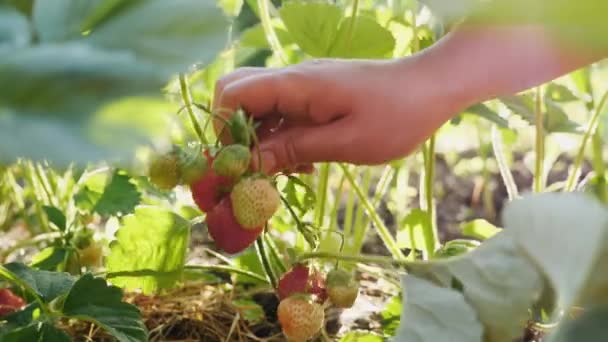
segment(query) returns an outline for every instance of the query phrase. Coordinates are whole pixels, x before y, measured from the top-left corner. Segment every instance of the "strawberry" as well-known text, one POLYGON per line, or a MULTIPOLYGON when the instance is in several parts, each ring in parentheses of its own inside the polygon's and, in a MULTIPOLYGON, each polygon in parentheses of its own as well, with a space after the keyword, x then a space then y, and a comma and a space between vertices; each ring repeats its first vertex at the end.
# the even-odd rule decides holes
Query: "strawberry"
POLYGON ((84 248, 78 250, 78 254, 80 265, 88 268, 95 267, 100 267, 102 263, 103 251, 101 246, 98 242, 94 242, 84 248))
POLYGON ((230 196, 237 221, 246 229, 255 229, 255 227, 263 226, 274 214, 278 208, 280 203, 280 195, 272 183, 266 178, 250 178, 241 179, 234 187, 230 196))
POLYGON ((185 148, 179 148, 178 151, 179 165, 182 185, 183 184, 189 185, 205 176, 206 173, 209 168, 209 163, 206 156, 200 153, 200 148, 196 147, 187 147, 185 148))
POLYGON ((243 175, 249 167, 251 159, 251 154, 248 148, 242 145, 235 144, 224 147, 217 155, 212 165, 213 169, 216 174, 236 179, 243 175))
POLYGON ((296 295, 283 299, 280 303, 277 311, 278 319, 281 325, 283 332, 289 340, 303 342, 317 334, 320 330, 324 321, 324 308, 319 304, 312 302, 301 296, 296 295))
POLYGON ((351 273, 341 269, 334 269, 328 273, 326 281, 327 283, 327 292, 330 300, 337 308, 348 308, 352 307, 358 295, 359 287, 351 273))
POLYGON ((327 293, 326 282, 323 274, 320 271, 316 270, 310 275, 309 286, 310 286, 309 293, 310 293, 316 296, 318 302, 322 303, 327 300, 327 293))
POLYGON ((4 289, 0 289, 0 317, 17 311, 24 307, 26 303, 24 299, 14 294, 11 290, 7 288, 2 288, 4 289))
POLYGON ((162 154, 158 154, 153 157, 149 165, 148 174, 150 181, 162 190, 170 190, 177 186, 180 180, 180 175, 177 156, 173 151, 162 154))
POLYGON ((251 123, 247 119, 243 110, 239 108, 231 117, 229 123, 229 127, 232 140, 235 143, 243 145, 247 147, 251 147, 251 133, 253 130, 251 123))
MULTIPOLYGON (((208 212, 213 209, 214 206, 218 204, 224 195, 228 192, 232 182, 230 178, 217 175, 210 166, 204 176, 191 184, 191 190, 193 199, 199 208, 204 212, 208 212)), ((204 151, 207 158, 209 167, 213 161, 213 159, 208 151, 204 151)))
POLYGON ((245 229, 238 224, 234 216, 230 199, 226 195, 211 211, 207 213, 206 221, 209 233, 218 248, 230 254, 234 254, 242 251, 252 244, 263 230, 263 226, 252 230, 253 229, 245 229))
POLYGON ((284 299, 294 294, 299 293, 305 293, 308 291, 309 279, 309 268, 303 265, 299 264, 293 267, 287 272, 282 275, 278 282, 277 288, 279 299, 284 299))

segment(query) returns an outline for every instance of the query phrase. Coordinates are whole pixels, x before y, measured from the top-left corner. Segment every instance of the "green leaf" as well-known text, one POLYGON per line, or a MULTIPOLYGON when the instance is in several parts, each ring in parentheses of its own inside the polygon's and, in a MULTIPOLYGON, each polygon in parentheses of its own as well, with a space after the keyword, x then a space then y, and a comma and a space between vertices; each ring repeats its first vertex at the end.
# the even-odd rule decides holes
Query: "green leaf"
POLYGON ((109 114, 100 108, 131 97, 160 96, 160 90, 171 76, 196 62, 209 61, 225 43, 225 20, 215 2, 192 0, 180 0, 168 2, 160 0, 138 1, 94 1, 100 5, 89 9, 83 1, 73 2, 50 0, 37 2, 37 23, 46 28, 40 30, 47 39, 74 38, 60 43, 45 44, 44 38, 40 44, 26 48, 8 50, 2 45, 0 63, 0 88, 4 89, 0 97, 0 158, 9 164, 19 157, 37 160, 51 160, 59 166, 75 163, 105 160, 112 162, 133 160, 132 155, 137 145, 151 143, 157 132, 167 133, 168 125, 149 121, 150 113, 143 110, 119 114, 114 108, 109 114), (81 16, 88 31, 81 38, 75 26, 81 16), (69 7, 69 13, 61 12, 61 6, 69 7), (45 9, 54 14, 46 17, 45 9), (85 20, 83 13, 92 12, 85 20), (55 26, 56 21, 63 23, 55 26))
MULTIPOLYGON (((79 115, 95 113, 96 107, 112 99, 132 95, 158 94, 159 90, 170 75, 153 65, 139 60, 127 51, 107 51, 78 42, 69 42, 62 44, 50 44, 15 50, 4 54, 0 60, 0 82, 3 92, 0 98, 0 103, 13 109, 41 115, 51 112, 57 113, 56 119, 66 118, 67 114, 79 115)), ((43 118, 50 119, 46 114, 43 118)))
POLYGON ((111 181, 105 188, 103 193, 94 206, 93 210, 103 216, 125 215, 131 213, 140 202, 141 200, 141 195, 134 184, 132 182, 130 177, 121 171, 116 171, 112 177, 111 181))
POLYGON ((589 99, 590 100, 592 95, 591 74, 589 67, 585 67, 572 72, 570 75, 576 87, 578 92, 582 95, 584 100, 587 101, 587 105, 589 110, 590 103, 589 99))
POLYGON ((497 125, 502 128, 508 128, 509 126, 508 121, 493 110, 487 106, 481 103, 478 103, 464 110, 465 113, 476 115, 485 119, 497 125))
POLYGON ((222 9, 223 9, 225 14, 232 17, 237 17, 241 11, 243 4, 243 0, 219 0, 219 4, 222 9))
POLYGON ((68 292, 74 282, 73 277, 67 273, 53 272, 41 270, 37 270, 30 268, 23 264, 19 263, 10 263, 3 266, 24 282, 38 295, 47 303, 60 296, 68 292))
POLYGON ((339 58, 376 58, 391 57, 392 52, 395 47, 395 40, 391 32, 387 29, 381 26, 375 19, 363 16, 358 16, 354 21, 354 27, 352 17, 345 18, 340 24, 336 38, 330 49, 329 56, 339 58), (352 26, 352 35, 349 34, 352 26))
POLYGON ((3 7, 0 3, 0 53, 11 48, 18 48, 23 47, 29 44, 31 38, 30 35, 29 23, 25 17, 15 10, 3 7))
POLYGON ((182 278, 190 234, 190 223, 172 212, 155 207, 137 207, 135 213, 125 217, 121 226, 116 234, 116 240, 110 244, 110 253, 106 259, 106 266, 109 273, 116 273, 110 278, 113 284, 129 289, 140 289, 147 294, 155 292, 161 289, 173 288, 182 278), (153 271, 144 276, 134 274, 129 276, 129 272, 143 271, 153 271))
MULTIPOLYGON (((257 24, 251 27, 244 31, 240 37, 240 45, 244 47, 248 47, 262 49, 269 49, 268 41, 266 38, 265 33, 261 24, 257 24)), ((292 38, 289 32, 281 25, 280 21, 275 19, 276 20, 272 20, 273 27, 282 46, 293 44, 292 38)))
POLYGON ((402 279, 405 297, 405 302, 401 316, 402 320, 395 339, 398 342, 414 342, 441 341, 466 342, 483 341, 483 328, 476 316, 476 312, 467 302, 462 294, 454 290, 437 286, 428 281, 408 274, 402 279))
POLYGON ((455 239, 446 242, 440 249, 436 251, 435 258, 447 258, 456 256, 468 253, 478 247, 479 247, 480 243, 475 240, 461 239, 455 239))
POLYGON ((469 304, 476 310, 478 319, 484 324, 486 334, 494 337, 496 342, 509 341, 521 335, 522 327, 529 317, 528 310, 537 300, 543 288, 543 282, 535 267, 521 252, 512 237, 502 232, 484 242, 481 246, 464 256, 448 259, 446 261, 427 264, 412 269, 410 274, 432 281, 445 287, 452 288, 456 282, 463 291, 464 296, 469 304), (512 277, 516 271, 518 276, 512 277))
POLYGON ((136 306, 122 302, 122 292, 119 288, 107 285, 104 279, 99 278, 95 278, 90 274, 84 274, 74 285, 67 296, 64 303, 62 311, 66 316, 88 321, 93 322, 106 330, 114 336, 119 342, 124 342, 147 341, 147 330, 141 318, 141 314, 139 310, 136 306))
POLYGON ((603 340, 608 334, 608 326, 606 323, 608 320, 608 306, 599 306, 584 312, 582 315, 575 320, 564 323, 553 333, 548 337, 548 342, 594 342, 603 340))
MULTIPOLYGON (((577 133, 580 129, 579 125, 569 119, 566 113, 553 101, 551 99, 545 98, 545 105, 547 109, 546 113, 543 113, 543 120, 544 130, 549 133, 558 132, 577 133)), ((536 124, 535 104, 534 100, 530 94, 524 94, 522 95, 501 97, 500 100, 515 114, 519 115, 526 121, 532 125, 536 124)))
POLYGON ((387 303, 384 309, 381 314, 382 318, 381 322, 382 328, 383 333, 390 336, 394 336, 396 333, 396 331, 400 324, 401 313, 403 304, 400 296, 395 296, 387 303))
POLYGON ((279 11, 280 16, 282 20, 294 41, 305 52, 314 57, 327 57, 337 35, 342 17, 342 9, 336 5, 324 2, 289 1, 284 3, 279 11))
POLYGON ((499 98, 500 101, 510 109, 513 113, 518 115, 531 124, 535 124, 535 111, 534 100, 530 94, 524 94, 522 95, 518 95, 504 96, 499 98))
POLYGON ((0 325, 0 338, 2 335, 2 329, 11 330, 17 327, 24 327, 28 325, 36 318, 35 315, 38 316, 38 311, 39 307, 38 303, 34 302, 29 304, 20 310, 4 316, 2 318, 3 321, 7 321, 5 326, 0 325))
POLYGON ((74 196, 75 205, 82 211, 90 211, 94 208, 96 203, 98 202, 103 193, 92 190, 86 185, 81 187, 78 191, 74 196))
POLYGON ((57 270, 58 266, 62 264, 66 259, 68 252, 67 248, 52 246, 44 249, 37 254, 32 257, 31 267, 36 268, 42 270, 53 271, 57 270))
POLYGON ((575 122, 570 120, 567 115, 557 103, 549 99, 545 99, 545 105, 547 110, 545 114, 544 121, 544 129, 549 132, 581 133, 581 127, 575 122))
POLYGON ((2 334, 0 330, 0 339, 4 342, 22 342, 26 341, 47 342, 70 342, 71 338, 63 331, 48 323, 35 322, 25 327, 16 329, 6 334, 2 334))
POLYGON ((25 15, 28 16, 31 14, 34 0, 0 0, 0 6, 7 5, 15 8, 20 12, 25 15))
POLYGON ((129 51, 140 61, 152 63, 172 71, 184 71, 191 64, 198 61, 211 62, 219 50, 225 45, 226 39, 227 20, 222 14, 215 1, 183 0, 174 0, 169 2, 164 0, 138 1, 135 5, 124 7, 91 32, 86 41, 96 46, 106 49, 113 49, 129 51))
POLYGON ((344 335, 340 340, 340 342, 381 342, 385 340, 380 336, 376 335, 372 333, 369 333, 357 331, 352 331, 344 335))
POLYGON ((428 240, 425 233, 431 226, 431 220, 428 212, 420 209, 413 209, 402 221, 397 232, 397 243, 400 248, 407 248, 426 251, 427 252, 434 250, 434 241, 428 240))
POLYGON ((65 231, 66 227, 66 218, 64 214, 57 208, 52 206, 48 206, 44 205, 43 208, 50 222, 54 224, 60 231, 65 231))
POLYGON ((99 6, 102 0, 44 0, 34 2, 33 15, 33 25, 41 42, 57 42, 80 38, 84 28, 83 23, 83 19, 90 14, 95 7, 99 6))
POLYGON ((314 190, 306 183, 297 177, 293 176, 288 176, 288 180, 284 187, 283 192, 285 193, 287 202, 291 205, 295 206, 299 211, 300 215, 303 215, 310 210, 311 210, 316 202, 316 196, 314 190))
POLYGON ((529 197, 512 202, 504 211, 505 230, 510 232, 528 257, 536 264, 549 281, 557 294, 560 307, 569 308, 582 294, 582 290, 587 287, 588 280, 592 278, 598 258, 606 248, 608 221, 608 211, 598 202, 583 194, 565 193, 549 193, 529 197))
MULTIPOLYGON (((234 260, 236 266, 241 269, 255 273, 259 275, 264 278, 266 278, 266 275, 263 269, 256 252, 254 249, 248 249, 243 253, 239 254, 234 260)), ((262 284, 262 282, 247 276, 238 274, 237 277, 237 282, 239 283, 246 284, 244 283, 262 284)))
POLYGON ((545 90, 545 97, 553 101, 559 102, 563 102, 578 101, 579 99, 569 88, 563 85, 556 83, 552 82, 548 84, 545 90))
POLYGON ((486 240, 498 233, 502 230, 484 219, 476 219, 462 224, 461 223, 460 227, 464 235, 482 240, 486 240))

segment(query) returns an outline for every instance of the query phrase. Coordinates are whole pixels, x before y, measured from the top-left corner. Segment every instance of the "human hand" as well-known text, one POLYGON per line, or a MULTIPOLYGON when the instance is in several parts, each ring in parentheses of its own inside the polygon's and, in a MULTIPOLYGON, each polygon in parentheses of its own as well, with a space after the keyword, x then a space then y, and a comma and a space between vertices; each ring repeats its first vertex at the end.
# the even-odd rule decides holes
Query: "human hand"
MULTIPOLYGON (((543 83, 606 56, 608 52, 583 50, 560 41, 539 26, 510 26, 482 27, 465 25, 418 54, 397 60, 315 60, 279 69, 242 68, 222 78, 216 86, 214 108, 225 115, 240 107, 262 123, 259 133, 263 172, 292 171, 307 171, 314 162, 346 162, 356 164, 378 164, 404 156, 412 151, 446 121, 469 105, 501 95, 512 94, 543 83)), ((216 130, 220 131, 222 125, 217 119, 216 130)))
MULTIPOLYGON (((241 68, 223 78, 217 83, 214 107, 218 113, 230 113, 240 107, 262 123, 258 132, 262 157, 262 171, 268 173, 286 170, 302 172, 310 171, 310 164, 317 162, 344 162, 370 165, 383 163, 410 153, 447 119, 460 108, 457 102, 451 100, 429 70, 422 68, 415 57, 401 61, 335 60, 315 60, 283 68, 274 69, 256 68, 241 68)), ((215 131, 221 131, 222 123, 218 119, 215 131)))

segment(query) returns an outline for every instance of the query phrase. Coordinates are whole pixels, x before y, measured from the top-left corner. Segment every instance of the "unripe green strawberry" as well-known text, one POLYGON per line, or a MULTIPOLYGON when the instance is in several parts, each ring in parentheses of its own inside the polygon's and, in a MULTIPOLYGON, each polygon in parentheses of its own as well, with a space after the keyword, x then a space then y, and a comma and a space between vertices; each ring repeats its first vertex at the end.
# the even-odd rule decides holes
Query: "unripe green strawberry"
POLYGON ((338 308, 348 308, 352 307, 358 295, 359 287, 351 273, 341 269, 334 269, 327 274, 326 283, 328 296, 331 302, 338 308))
POLYGON ((217 155, 214 160, 212 167, 216 174, 236 179, 243 175, 249 167, 251 159, 251 154, 248 148, 242 145, 237 144, 224 147, 217 155))
POLYGON ((183 184, 190 185, 202 178, 207 172, 209 167, 209 163, 205 155, 201 152, 200 148, 180 148, 178 153, 179 159, 179 165, 181 177, 181 181, 183 184))
POLYGON ((251 147, 251 133, 253 130, 245 115, 244 111, 242 109, 238 109, 232 116, 229 121, 229 128, 233 143, 243 145, 247 147, 251 147))
POLYGON ((302 296, 295 295, 284 299, 280 303, 276 312, 284 334, 290 341, 299 342, 305 342, 319 332, 324 322, 324 312, 323 307, 319 304, 311 302, 302 296))
POLYGON ((166 153, 154 156, 149 165, 148 175, 152 183, 162 190, 170 190, 177 186, 180 180, 180 174, 177 155, 173 151, 166 153))
POLYGON ((231 193, 231 199, 235 216, 240 225, 247 229, 254 229, 264 225, 274 214, 278 208, 280 203, 280 195, 270 180, 263 178, 244 178, 235 185, 231 193))

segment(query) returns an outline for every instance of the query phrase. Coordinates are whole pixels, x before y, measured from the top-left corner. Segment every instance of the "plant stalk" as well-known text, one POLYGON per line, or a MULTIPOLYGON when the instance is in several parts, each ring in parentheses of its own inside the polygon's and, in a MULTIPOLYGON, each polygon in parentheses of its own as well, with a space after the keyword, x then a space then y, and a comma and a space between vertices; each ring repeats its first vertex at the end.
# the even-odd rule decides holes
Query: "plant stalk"
POLYGON ((349 171, 343 164, 339 164, 351 186, 355 191, 359 199, 360 203, 364 206, 374 223, 378 233, 387 248, 394 258, 398 260, 403 260, 405 257, 399 248, 396 242, 390 232, 369 201, 366 196, 357 184, 349 171))
POLYGON ((534 191, 538 193, 543 191, 544 159, 544 141, 545 139, 543 123, 543 115, 541 105, 541 88, 537 86, 535 97, 535 115, 536 139, 535 150, 536 154, 535 163, 534 186, 534 191))
POLYGON ((288 59, 284 51, 276 33, 272 24, 270 15, 269 6, 270 8, 269 1, 271 0, 257 0, 260 19, 264 33, 268 43, 272 50, 279 58, 283 65, 288 65, 288 59))
POLYGON ((269 282, 274 289, 278 288, 277 287, 277 282, 276 278, 272 269, 266 253, 263 239, 259 236, 256 240, 256 250, 261 264, 265 272, 269 282))
POLYGON ((186 75, 180 72, 179 79, 180 87, 182 98, 184 102, 185 107, 187 111, 192 125, 201 143, 205 145, 209 143, 208 142, 194 113, 192 105, 192 99, 187 80, 186 75))
POLYGON ((589 140, 596 132, 600 116, 607 99, 608 99, 608 91, 605 92, 600 101, 598 106, 593 114, 582 140, 572 169, 567 180, 566 191, 570 192, 574 190, 576 186, 577 181, 580 176, 580 170, 582 163, 584 159, 585 151, 589 140))
POLYGON ((499 170, 507 191, 509 201, 512 201, 518 197, 519 197, 517 186, 513 178, 513 176, 507 164, 504 149, 502 138, 498 129, 496 125, 492 125, 492 136, 491 136, 493 152, 497 162, 499 170))

